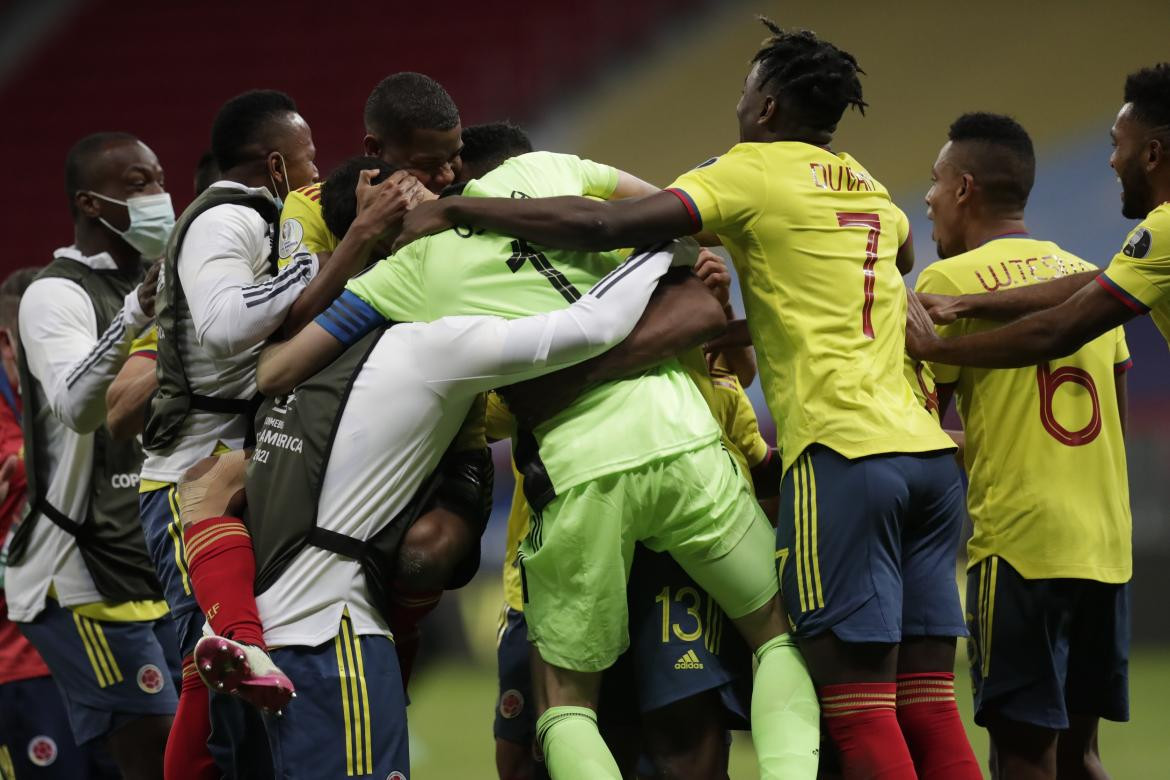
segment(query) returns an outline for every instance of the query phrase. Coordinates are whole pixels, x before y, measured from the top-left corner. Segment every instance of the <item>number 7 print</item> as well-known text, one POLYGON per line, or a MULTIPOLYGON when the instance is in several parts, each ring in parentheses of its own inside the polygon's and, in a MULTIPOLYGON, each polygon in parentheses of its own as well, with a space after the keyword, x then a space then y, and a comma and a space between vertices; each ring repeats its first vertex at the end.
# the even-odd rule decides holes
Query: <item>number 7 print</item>
POLYGON ((864 282, 863 286, 864 294, 862 313, 862 331, 866 338, 875 339, 871 316, 873 304, 876 276, 875 267, 878 257, 877 251, 881 230, 880 216, 875 213, 853 212, 838 212, 836 216, 840 227, 860 226, 868 228, 868 235, 863 266, 864 282))

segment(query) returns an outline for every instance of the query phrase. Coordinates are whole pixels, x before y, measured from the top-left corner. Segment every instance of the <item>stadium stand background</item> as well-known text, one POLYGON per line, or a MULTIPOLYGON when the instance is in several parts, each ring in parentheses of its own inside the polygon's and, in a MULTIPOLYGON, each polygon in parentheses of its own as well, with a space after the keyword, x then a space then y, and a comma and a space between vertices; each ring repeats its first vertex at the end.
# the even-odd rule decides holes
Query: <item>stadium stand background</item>
MULTIPOLYGON (((867 116, 846 116, 836 145, 853 153, 890 189, 913 220, 919 268, 935 259, 922 196, 948 123, 961 111, 983 109, 1012 113, 1034 134, 1038 151, 1038 178, 1028 217, 1035 234, 1052 237, 1093 262, 1106 263, 1131 225, 1119 215, 1118 187, 1108 167, 1108 128, 1119 104, 1124 73, 1166 57, 1170 4, 1157 0, 1117 0, 1113 2, 1025 3, 990 0, 977 4, 902 2, 892 14, 887 4, 848 1, 816 4, 698 0, 592 0, 578 3, 498 2, 323 4, 299 0, 272 2, 109 0, 0 0, 0 138, 8 184, 0 193, 6 240, 0 271, 47 260, 52 249, 70 242, 70 227, 60 181, 64 154, 73 140, 95 130, 122 129, 138 134, 159 154, 178 210, 190 200, 193 165, 206 147, 213 113, 226 98, 251 87, 276 87, 292 94, 313 128, 321 173, 360 148, 362 104, 372 85, 385 74, 406 69, 424 71, 448 86, 468 124, 508 117, 529 127, 539 147, 577 153, 615 164, 660 184, 736 142, 734 108, 749 58, 764 34, 751 15, 763 11, 786 25, 812 27, 855 54, 866 71, 867 116)), ((1146 640, 1170 641, 1170 622, 1160 617, 1159 594, 1170 591, 1170 360, 1164 343, 1146 319, 1128 327, 1136 367, 1131 376, 1130 464, 1138 558, 1134 634, 1146 640)), ((751 391, 766 428, 771 429, 757 384, 751 391)), ((488 544, 485 569, 499 545, 488 544)), ((497 495, 506 502, 509 487, 501 483, 497 495)))

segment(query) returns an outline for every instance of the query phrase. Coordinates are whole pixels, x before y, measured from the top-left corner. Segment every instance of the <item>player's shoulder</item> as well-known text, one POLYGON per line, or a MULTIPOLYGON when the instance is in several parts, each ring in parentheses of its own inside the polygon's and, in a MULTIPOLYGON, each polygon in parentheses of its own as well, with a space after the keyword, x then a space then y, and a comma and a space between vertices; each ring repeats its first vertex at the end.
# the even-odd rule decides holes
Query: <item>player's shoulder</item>
POLYGON ((1151 211, 1127 236, 1120 253, 1131 258, 1140 259, 1170 255, 1170 203, 1163 203, 1151 211))

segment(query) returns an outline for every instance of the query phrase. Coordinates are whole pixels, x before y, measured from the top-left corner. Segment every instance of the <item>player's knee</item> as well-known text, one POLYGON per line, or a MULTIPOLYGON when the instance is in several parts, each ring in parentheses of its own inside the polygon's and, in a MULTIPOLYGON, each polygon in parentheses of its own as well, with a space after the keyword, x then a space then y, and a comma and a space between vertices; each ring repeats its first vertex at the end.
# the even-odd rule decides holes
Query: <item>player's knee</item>
POLYGON ((437 590, 444 588, 451 579, 458 565, 479 539, 466 522, 457 514, 441 508, 435 508, 421 515, 406 533, 399 551, 397 581, 400 586, 411 591, 437 590))
POLYGON ((239 517, 245 504, 245 480, 248 453, 242 451, 234 451, 218 456, 210 456, 201 460, 185 471, 178 485, 178 500, 180 519, 183 526, 188 527, 206 519, 223 516, 239 517))
POLYGON ((532 753, 532 748, 504 739, 496 739, 496 763, 499 780, 531 780, 535 777, 534 768, 535 763, 532 753))

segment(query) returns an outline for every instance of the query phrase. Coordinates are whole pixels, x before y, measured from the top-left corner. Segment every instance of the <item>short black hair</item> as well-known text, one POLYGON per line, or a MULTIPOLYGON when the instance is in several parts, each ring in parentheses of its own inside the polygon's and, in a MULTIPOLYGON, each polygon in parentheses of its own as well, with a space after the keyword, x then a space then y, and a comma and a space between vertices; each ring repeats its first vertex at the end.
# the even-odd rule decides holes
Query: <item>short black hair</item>
POLYGON ((529 138, 522 128, 509 122, 505 121, 470 126, 463 129, 462 134, 463 145, 460 155, 464 169, 472 168, 472 173, 468 178, 476 178, 493 169, 509 158, 534 151, 533 146, 529 138))
POLYGON ((15 270, 8 274, 0 285, 0 326, 7 329, 15 334, 18 327, 18 317, 20 300, 26 290, 43 268, 40 266, 31 266, 15 270))
POLYGON ((92 162, 100 153, 113 146, 125 143, 139 143, 139 139, 131 133, 117 131, 95 133, 84 137, 75 143, 66 155, 65 172, 65 187, 71 214, 75 219, 78 213, 74 198, 78 192, 88 190, 95 186, 92 179, 92 162))
POLYGON ((951 124, 947 136, 952 143, 969 142, 976 144, 970 157, 972 172, 989 203, 1007 210, 1022 210, 1026 205, 1035 177, 1035 158, 1032 140, 1022 125, 1010 116, 986 112, 970 112, 962 115, 951 124))
POLYGON ((1132 104, 1134 116, 1142 122, 1152 127, 1170 127, 1170 63, 1164 62, 1137 71, 1128 75, 1125 83, 1124 98, 1126 103, 1132 104))
POLYGON ((371 180, 372 184, 380 183, 399 168, 378 158, 369 156, 357 156, 343 162, 333 170, 322 184, 320 200, 323 220, 330 231, 338 238, 344 237, 355 219, 357 211, 356 189, 361 170, 374 169, 379 171, 371 180))
POLYGON ((262 157, 273 148, 273 131, 287 119, 288 114, 297 112, 296 104, 290 96, 277 90, 251 90, 228 100, 219 111, 214 121, 211 136, 211 150, 215 161, 221 172, 225 172, 244 162, 262 157))
POLYGON ((770 86, 776 90, 776 96, 785 100, 787 110, 794 112, 798 121, 817 130, 833 132, 847 108, 851 106, 863 114, 867 105, 863 98, 859 75, 864 74, 853 55, 818 37, 814 32, 802 29, 784 30, 768 18, 760 16, 760 20, 772 34, 763 44, 751 61, 759 64, 759 88, 770 86))
POLYGON ((364 112, 364 120, 367 132, 381 140, 407 140, 414 129, 437 130, 450 130, 460 123, 458 110, 452 98, 438 82, 426 75, 414 72, 400 72, 383 79, 372 91, 367 101, 364 112))
POLYGON ((221 172, 213 154, 209 148, 201 156, 196 166, 194 177, 194 183, 195 195, 197 196, 221 178, 221 172))

